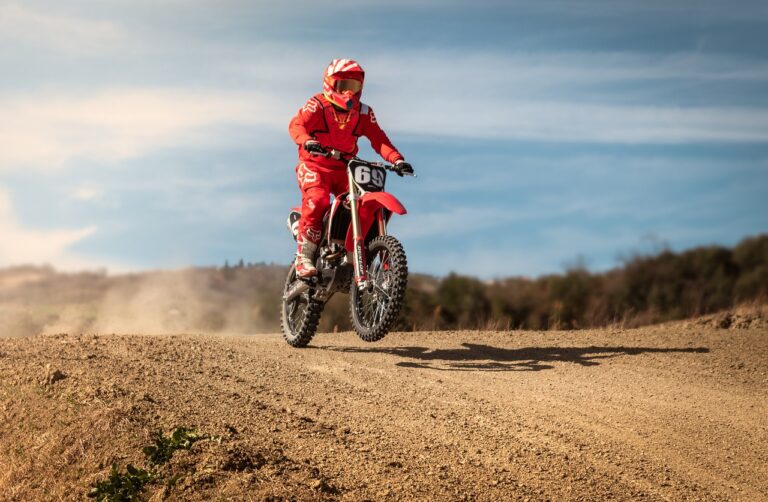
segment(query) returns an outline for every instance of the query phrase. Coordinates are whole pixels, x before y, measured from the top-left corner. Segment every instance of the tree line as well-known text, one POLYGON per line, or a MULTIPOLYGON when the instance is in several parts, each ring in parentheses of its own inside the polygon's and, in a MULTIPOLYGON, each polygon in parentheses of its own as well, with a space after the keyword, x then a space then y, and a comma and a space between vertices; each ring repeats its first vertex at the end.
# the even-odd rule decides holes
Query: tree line
MULTIPOLYGON (((636 255, 625 260, 622 266, 603 272, 591 272, 584 267, 573 267, 560 274, 552 274, 534 278, 515 277, 486 281, 454 273, 441 278, 411 273, 405 304, 395 329, 404 331, 455 329, 576 329, 616 325, 631 327, 708 314, 746 303, 768 303, 768 234, 743 239, 736 247, 708 246, 677 253, 667 250, 651 255, 636 255)), ((280 304, 287 266, 266 264, 235 266, 198 268, 109 276, 104 271, 69 274, 57 272, 50 268, 20 267, 0 270, 0 334, 19 333, 31 334, 52 329, 82 332, 118 325, 126 319, 154 319, 159 332, 225 331, 243 333, 275 332, 280 330, 280 304)), ((321 319, 320 331, 350 330, 347 295, 336 294, 326 306, 321 319)))
MULTIPOLYGON (((666 250, 654 255, 637 255, 625 260, 623 266, 605 272, 593 273, 582 267, 574 267, 561 274, 552 274, 533 279, 517 277, 486 281, 453 273, 441 279, 417 275, 411 277, 399 326, 401 330, 465 329, 575 329, 617 325, 631 327, 703 315, 730 308, 743 303, 768 301, 768 234, 745 239, 733 248, 718 246, 700 247, 678 253, 666 250)), ((328 305, 321 329, 349 329, 344 302, 328 305)))

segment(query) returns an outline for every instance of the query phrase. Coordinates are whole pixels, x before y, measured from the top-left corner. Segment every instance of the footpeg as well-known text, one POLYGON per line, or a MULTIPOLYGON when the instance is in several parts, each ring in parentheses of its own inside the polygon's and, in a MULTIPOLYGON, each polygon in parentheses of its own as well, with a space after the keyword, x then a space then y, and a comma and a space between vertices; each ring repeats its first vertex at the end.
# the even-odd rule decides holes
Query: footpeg
POLYGON ((310 287, 317 287, 319 284, 319 279, 318 275, 312 275, 314 276, 304 277, 297 276, 297 279, 303 283, 310 287))

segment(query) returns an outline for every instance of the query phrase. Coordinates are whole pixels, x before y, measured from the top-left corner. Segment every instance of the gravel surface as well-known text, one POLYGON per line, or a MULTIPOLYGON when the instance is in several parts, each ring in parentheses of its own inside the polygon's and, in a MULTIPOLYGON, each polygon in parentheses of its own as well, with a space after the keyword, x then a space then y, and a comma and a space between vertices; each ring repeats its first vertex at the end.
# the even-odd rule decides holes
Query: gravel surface
POLYGON ((157 479, 146 486, 143 498, 155 500, 595 500, 768 500, 768 328, 725 330, 690 323, 631 330, 394 333, 372 345, 349 333, 318 335, 307 349, 292 349, 277 335, 48 335, 0 340, 0 500, 82 500, 93 484, 108 477, 113 462, 120 470, 131 464, 153 470, 157 479), (151 468, 142 452, 156 430, 168 434, 178 427, 191 427, 204 437, 188 450, 178 450, 168 464, 151 468))

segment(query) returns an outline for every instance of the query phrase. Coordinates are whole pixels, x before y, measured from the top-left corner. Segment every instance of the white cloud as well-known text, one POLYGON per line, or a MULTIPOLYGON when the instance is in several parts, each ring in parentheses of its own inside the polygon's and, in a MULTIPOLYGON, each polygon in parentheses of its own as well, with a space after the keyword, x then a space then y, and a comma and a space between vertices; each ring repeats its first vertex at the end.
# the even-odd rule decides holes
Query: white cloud
MULTIPOLYGON (((764 61, 687 53, 658 56, 623 53, 590 53, 498 54, 479 53, 417 52, 406 58, 374 56, 363 62, 370 75, 364 99, 370 99, 386 129, 398 134, 518 140, 614 143, 760 142, 768 140, 768 109, 759 107, 710 106, 680 107, 663 104, 633 104, 619 93, 606 102, 595 87, 612 81, 633 83, 654 80, 670 86, 673 81, 698 82, 721 79, 768 83, 768 65, 764 61), (409 77, 407 89, 403 88, 404 77, 409 77), (459 71, 467 78, 455 78, 459 71)), ((211 127, 226 125, 260 126, 284 136, 287 122, 306 96, 275 83, 275 75, 289 75, 288 83, 303 79, 296 66, 307 67, 312 62, 288 58, 271 62, 268 69, 250 63, 240 66, 240 75, 252 83, 253 91, 195 90, 180 88, 134 88, 98 89, 80 93, 53 91, 0 95, 0 105, 5 119, 0 124, 0 171, 26 168, 47 169, 61 167, 78 158, 109 163, 140 155, 159 147, 220 144, 234 140, 211 127)), ((221 67, 229 78, 235 77, 238 67, 230 62, 221 67)))
POLYGON ((278 109, 271 97, 258 93, 203 92, 159 89, 120 89, 103 91, 88 96, 65 94, 28 95, 0 98, 0 109, 4 110, 4 119, 0 124, 0 171, 24 168, 48 169, 61 167, 72 160, 80 158, 105 162, 114 162, 133 157, 158 147, 197 144, 209 145, 227 141, 227 137, 210 134, 205 128, 218 125, 265 125, 284 128, 291 111, 278 109))
POLYGON ((88 187, 84 186, 76 189, 71 195, 72 198, 76 200, 87 201, 99 198, 103 196, 103 190, 93 187, 88 187))
POLYGON ((406 55, 397 53, 377 56, 361 62, 374 78, 372 84, 401 89, 403 76, 409 76, 408 87, 422 96, 425 90, 450 90, 456 98, 465 99, 469 97, 486 95, 495 91, 503 91, 505 95, 517 96, 542 94, 557 89, 560 93, 577 94, 573 87, 587 84, 596 85, 619 81, 677 80, 682 79, 705 80, 733 80, 768 81, 768 62, 763 59, 742 57, 731 54, 702 54, 695 52, 677 52, 658 54, 606 51, 535 51, 529 52, 411 51, 406 55))
POLYGON ((58 267, 65 269, 80 269, 93 268, 92 262, 80 256, 71 253, 70 249, 73 245, 94 234, 97 230, 95 225, 73 230, 32 230, 24 228, 18 223, 12 209, 11 199, 8 193, 0 187, 0 267, 5 266, 25 264, 54 264, 58 267))
POLYGON ((389 56, 371 59, 366 65, 369 77, 367 97, 374 96, 384 107, 371 102, 385 127, 408 134, 518 140, 613 143, 651 143, 668 144, 698 142, 760 142, 768 140, 768 107, 718 106, 716 97, 706 106, 679 106, 668 104, 662 98, 637 100, 630 89, 641 87, 649 91, 648 81, 654 81, 655 91, 673 88, 683 82, 693 86, 706 81, 723 80, 768 83, 768 65, 765 61, 719 56, 701 56, 690 52, 660 56, 623 53, 461 54, 422 52, 399 60, 389 56), (612 94, 606 94, 605 83, 620 83, 612 94))
POLYGON ((655 106, 631 106, 545 101, 501 101, 480 97, 473 101, 454 101, 448 106, 405 99, 399 102, 393 98, 388 116, 402 118, 398 121, 390 121, 390 128, 408 134, 486 139, 639 144, 643 143, 672 144, 699 142, 768 142, 768 110, 731 107, 704 107, 686 108, 655 106))
POLYGON ((118 43, 125 41, 126 37, 122 30, 112 21, 92 20, 64 15, 58 15, 35 10, 16 2, 0 4, 0 40, 8 40, 69 54, 83 54, 102 53, 111 49, 118 43))
MULTIPOLYGON (((384 127, 395 133, 452 137, 635 144, 642 143, 675 144, 697 142, 760 142, 768 140, 768 108, 759 106, 720 106, 716 94, 709 98, 706 105, 679 106, 681 90, 716 82, 720 87, 736 83, 768 85, 768 61, 740 56, 689 52, 650 54, 626 52, 547 52, 502 54, 498 52, 410 51, 406 54, 395 52, 370 56, 361 61, 368 74, 363 99, 373 105, 384 127)), ((308 78, 306 73, 297 69, 320 63, 298 56, 269 64, 273 74, 287 75, 290 82, 308 78)), ((264 81, 267 74, 257 65, 245 64, 239 68, 242 75, 260 85, 270 85, 264 81)), ((237 65, 227 64, 226 72, 237 72, 237 65)), ((274 98, 286 101, 284 96, 274 98)))

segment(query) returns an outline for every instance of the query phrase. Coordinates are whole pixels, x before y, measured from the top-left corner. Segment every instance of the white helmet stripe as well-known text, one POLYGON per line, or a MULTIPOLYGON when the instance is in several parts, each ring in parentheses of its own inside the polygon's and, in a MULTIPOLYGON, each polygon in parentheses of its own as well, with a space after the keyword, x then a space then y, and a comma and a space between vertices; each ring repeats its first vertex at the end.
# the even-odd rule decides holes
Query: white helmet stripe
POLYGON ((334 69, 333 73, 340 72, 338 71, 343 71, 342 68, 349 63, 349 59, 341 59, 336 61, 338 62, 334 65, 334 69))
POLYGON ((352 70, 356 70, 361 71, 359 64, 353 60, 347 59, 333 59, 327 69, 326 75, 330 77, 336 73, 344 72, 352 70))

